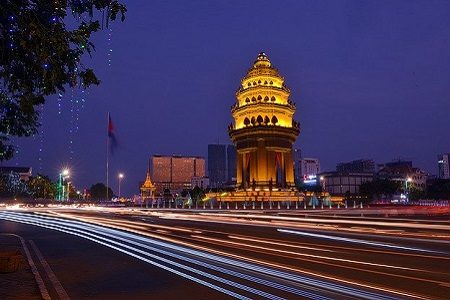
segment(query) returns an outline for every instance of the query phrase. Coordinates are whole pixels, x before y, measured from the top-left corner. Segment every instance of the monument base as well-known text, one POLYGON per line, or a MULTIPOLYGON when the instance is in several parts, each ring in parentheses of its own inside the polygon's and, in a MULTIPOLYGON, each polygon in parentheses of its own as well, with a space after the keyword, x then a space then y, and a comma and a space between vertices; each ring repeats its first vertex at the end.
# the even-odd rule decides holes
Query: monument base
POLYGON ((239 190, 227 192, 220 193, 207 193, 206 197, 210 199, 214 198, 218 201, 231 202, 249 202, 256 201, 254 202, 283 201, 304 201, 304 194, 298 191, 294 190, 271 190, 273 191, 265 190, 254 190, 250 189, 248 190, 239 190))

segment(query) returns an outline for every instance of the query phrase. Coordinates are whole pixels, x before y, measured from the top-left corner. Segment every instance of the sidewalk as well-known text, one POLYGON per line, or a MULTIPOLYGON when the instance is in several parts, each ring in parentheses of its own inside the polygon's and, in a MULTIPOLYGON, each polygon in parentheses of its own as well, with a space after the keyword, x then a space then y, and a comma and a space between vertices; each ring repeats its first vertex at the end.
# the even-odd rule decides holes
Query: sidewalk
POLYGON ((28 263, 28 261, 20 240, 18 236, 2 233, 0 233, 0 253, 11 252, 17 251, 21 254, 20 257, 18 271, 11 273, 0 273, 0 299, 6 300, 7 299, 42 299, 41 294, 32 271, 28 263))

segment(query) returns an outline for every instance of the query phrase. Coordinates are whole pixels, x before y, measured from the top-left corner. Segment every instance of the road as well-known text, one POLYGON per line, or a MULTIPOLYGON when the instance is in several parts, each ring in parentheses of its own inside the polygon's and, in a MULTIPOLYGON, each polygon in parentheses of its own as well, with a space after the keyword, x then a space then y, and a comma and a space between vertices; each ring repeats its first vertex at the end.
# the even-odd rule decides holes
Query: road
MULTIPOLYGON (((169 211, 92 208, 88 209, 37 209, 17 211, 6 210, 0 211, 0 218, 7 221, 37 226, 47 234, 51 231, 72 239, 76 249, 87 249, 74 265, 91 267, 88 286, 100 286, 99 296, 104 291, 109 296, 127 292, 131 287, 123 286, 117 291, 118 285, 103 280, 101 268, 106 264, 110 272, 118 273, 123 279, 143 277, 132 275, 136 272, 146 272, 146 279, 135 286, 135 298, 155 297, 168 299, 181 295, 185 298, 198 299, 203 297, 211 299, 228 298, 253 299, 257 298, 286 299, 446 299, 450 293, 450 223, 447 217, 425 219, 400 217, 393 218, 353 216, 299 212, 235 211, 169 211), (152 294, 162 282, 168 294, 160 289, 158 294, 152 294), (108 257, 103 257, 102 251, 108 251, 108 257), (168 289, 169 282, 178 282, 168 289), (164 278, 156 282, 149 278, 164 278)), ((68 266, 55 271, 70 296, 75 299, 88 295, 85 287, 77 285, 66 270, 74 267, 68 266)), ((50 259, 56 254, 44 248, 58 249, 61 245, 56 238, 37 244, 50 259)), ((58 254, 61 260, 66 257, 63 250, 58 254)), ((80 273, 74 277, 80 279, 80 273)))

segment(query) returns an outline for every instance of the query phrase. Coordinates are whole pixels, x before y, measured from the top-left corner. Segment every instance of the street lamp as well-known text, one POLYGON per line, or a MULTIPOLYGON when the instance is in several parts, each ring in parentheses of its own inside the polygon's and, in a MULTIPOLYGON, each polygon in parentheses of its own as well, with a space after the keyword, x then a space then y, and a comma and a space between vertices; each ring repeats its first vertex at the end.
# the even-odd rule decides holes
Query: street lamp
MULTIPOLYGON (((64 200, 65 189, 64 182, 67 178, 69 178, 70 171, 66 168, 67 169, 63 169, 59 174, 59 190, 60 190, 58 198, 60 201, 64 200)), ((68 182, 67 191, 67 201, 69 197, 69 184, 68 182)))
POLYGON ((120 201, 121 193, 121 181, 124 177, 124 174, 123 173, 119 173, 118 176, 118 197, 120 201))
POLYGON ((325 191, 325 180, 324 176, 320 176, 320 180, 323 191, 324 193, 325 191))

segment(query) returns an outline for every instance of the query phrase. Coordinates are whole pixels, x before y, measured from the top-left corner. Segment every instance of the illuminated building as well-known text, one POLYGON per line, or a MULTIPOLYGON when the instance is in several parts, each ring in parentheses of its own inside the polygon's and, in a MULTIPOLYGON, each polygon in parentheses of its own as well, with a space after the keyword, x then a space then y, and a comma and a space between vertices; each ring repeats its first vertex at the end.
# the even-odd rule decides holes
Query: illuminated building
POLYGON ((289 99, 290 91, 284 83, 284 79, 273 66, 265 53, 260 53, 253 65, 242 80, 239 88, 236 93, 236 101, 231 110, 233 121, 228 127, 229 135, 236 149, 236 190, 220 196, 223 201, 277 201, 296 200, 300 199, 300 194, 296 191, 294 179, 293 144, 300 132, 300 124, 292 119, 296 109, 295 104, 289 99))
POLYGON ((154 184, 152 182, 150 176, 150 172, 147 172, 146 179, 140 188, 142 198, 145 199, 152 198, 154 195, 156 188, 154 184))
POLYGON ((151 167, 153 180, 156 188, 156 192, 161 193, 166 189, 168 189, 173 192, 180 191, 184 189, 191 189, 191 181, 192 177, 205 177, 205 159, 200 157, 176 156, 171 156, 153 155, 151 159, 151 167))
POLYGON ((293 150, 293 145, 300 131, 299 123, 292 119, 295 112, 295 104, 289 99, 290 91, 284 83, 284 79, 272 65, 265 53, 260 53, 253 65, 242 80, 241 85, 236 93, 236 101, 231 110, 234 121, 229 127, 229 135, 236 147, 237 153, 237 187, 243 189, 250 187, 266 188, 272 186, 285 189, 294 187, 293 150))
POLYGON ((446 153, 448 154, 442 154, 438 156, 438 167, 439 169, 438 178, 443 179, 450 179, 450 154, 446 153))
POLYGON ((319 159, 315 158, 302 158, 298 161, 298 165, 299 169, 298 171, 301 177, 303 178, 311 176, 314 176, 320 173, 320 164, 319 159))
POLYGON ((191 178, 191 187, 193 188, 198 187, 202 189, 206 189, 210 185, 210 181, 209 177, 204 177, 198 176, 200 177, 195 176, 191 178))

